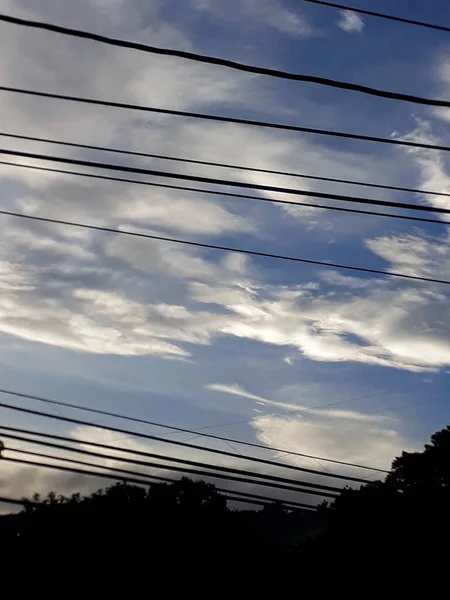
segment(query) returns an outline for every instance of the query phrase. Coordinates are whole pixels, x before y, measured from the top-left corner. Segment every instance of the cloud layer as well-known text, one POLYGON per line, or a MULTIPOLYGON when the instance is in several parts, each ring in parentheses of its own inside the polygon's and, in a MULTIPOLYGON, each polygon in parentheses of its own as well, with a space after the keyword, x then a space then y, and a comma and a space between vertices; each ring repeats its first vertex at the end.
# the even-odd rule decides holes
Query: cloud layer
POLYGON ((338 27, 344 31, 351 33, 352 32, 362 32, 364 28, 364 22, 362 18, 358 14, 353 11, 349 10, 340 10, 340 18, 338 21, 338 27))
MULTIPOLYGON (((275 390, 286 383, 275 374, 279 365, 292 372, 322 365, 352 365, 417 373, 450 367, 450 312, 447 288, 380 277, 350 276, 344 272, 264 260, 191 247, 2 217, 0 245, 0 332, 6 338, 23 340, 38 353, 44 345, 87 356, 119 364, 146 366, 163 365, 160 387, 177 378, 183 367, 198 367, 203 376, 183 392, 186 403, 201 390, 222 399, 231 394, 249 408, 251 431, 263 443, 385 467, 400 449, 414 446, 398 422, 359 411, 308 409, 307 402, 298 403, 273 394, 253 393, 250 378, 261 375, 237 369, 231 359, 248 352, 270 351, 275 390), (220 377, 209 378, 207 353, 221 365, 220 377)), ((287 206, 135 184, 106 182, 0 165, 0 201, 4 209, 132 231, 371 267, 413 275, 450 279, 449 237, 447 229, 411 228, 403 222, 325 211, 299 206, 287 206)), ((428 111, 413 115, 382 108, 365 112, 363 99, 301 85, 296 86, 168 58, 147 55, 1 24, 2 50, 0 61, 3 84, 140 104, 353 131, 361 130, 428 143, 445 144, 448 111, 428 111)), ((421 149, 401 149, 273 130, 80 105, 0 93, 1 131, 282 171, 450 192, 450 170, 446 155, 421 149)), ((2 12, 69 25, 152 44, 203 52, 211 44, 214 53, 246 60, 253 51, 264 64, 279 60, 282 68, 318 73, 341 60, 339 45, 365 43, 370 33, 346 39, 331 20, 330 31, 319 30, 306 11, 277 0, 191 0, 185 13, 176 2, 81 0, 75 4, 56 1, 0 0, 2 12), (321 61, 325 34, 336 53, 335 63, 321 61), (276 56, 262 52, 270 35, 279 42, 276 56), (316 56, 318 62, 304 63, 304 57, 316 56), (235 43, 229 44, 230 29, 235 43)), ((398 199, 395 193, 355 186, 350 188, 300 177, 209 167, 1 139, 4 147, 230 179, 244 183, 297 187, 303 190, 370 196, 380 200, 398 199)), ((10 495, 52 487, 51 479, 25 481, 29 471, 23 471, 10 495)), ((443 50, 433 75, 443 96, 448 92, 450 68, 443 50)), ((343 11, 337 25, 346 32, 363 32, 365 23, 353 11, 343 11)), ((419 194, 416 199, 425 206, 448 207, 448 197, 419 194)), ((341 62, 359 77, 358 52, 352 51, 356 63, 341 62)), ((75 490, 81 481, 66 477, 63 489, 75 490)), ((288 197, 260 192, 260 200, 288 197)), ((384 72, 374 84, 386 87, 384 72)), ((168 183, 154 177, 151 183, 168 183)), ((231 191, 215 185, 215 191, 231 191)))

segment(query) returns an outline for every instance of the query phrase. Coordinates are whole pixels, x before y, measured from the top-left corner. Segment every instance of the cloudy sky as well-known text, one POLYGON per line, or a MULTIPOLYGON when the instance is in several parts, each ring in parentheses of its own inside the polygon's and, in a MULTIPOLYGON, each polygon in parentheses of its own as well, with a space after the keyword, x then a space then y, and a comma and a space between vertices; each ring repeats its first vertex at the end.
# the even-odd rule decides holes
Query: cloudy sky
MULTIPOLYGON (((433 431, 449 423, 450 315, 448 287, 348 272, 4 217, 0 221, 0 387, 196 429, 211 427, 214 433, 302 452, 385 468, 402 449, 419 449, 433 431)), ((338 79, 408 93, 448 98, 450 90, 450 37, 444 33, 359 16, 292 0, 30 0, 0 0, 0 12, 152 44, 219 56, 248 63, 338 79)), ((447 227, 283 205, 89 179, 0 165, 0 197, 3 209, 190 240, 450 280, 450 255, 447 227)), ((282 81, 109 46, 1 23, 1 85, 139 104, 443 144, 450 144, 450 112, 299 83, 282 81)), ((0 92, 0 132, 26 135, 261 168, 450 192, 450 161, 445 153, 99 107, 0 92)), ((1 147, 265 184, 448 207, 447 198, 323 183, 289 177, 166 162, 1 138, 1 147)), ((37 490, 75 491, 86 481, 7 465, 1 470, 0 494, 18 496, 37 490)), ((441 23, 450 23, 450 6, 416 0, 378 0, 378 10, 441 23)), ((82 439, 105 437, 96 429, 71 429, 1 409, 1 422, 61 431, 82 439)), ((50 411, 50 407, 1 396, 1 401, 50 411)), ((358 7, 373 8, 369 0, 358 0, 358 7)), ((138 444, 121 438, 119 444, 138 444)))

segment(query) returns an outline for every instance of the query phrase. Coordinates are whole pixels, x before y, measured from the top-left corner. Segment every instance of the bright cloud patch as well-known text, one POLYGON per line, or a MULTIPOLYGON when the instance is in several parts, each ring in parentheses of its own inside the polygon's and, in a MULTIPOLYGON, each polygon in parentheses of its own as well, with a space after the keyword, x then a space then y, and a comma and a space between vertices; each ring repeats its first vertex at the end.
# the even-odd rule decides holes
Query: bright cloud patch
POLYGON ((388 366, 417 371, 438 368, 450 364, 449 332, 445 329, 450 315, 446 296, 436 291, 424 288, 406 288, 402 290, 388 287, 384 282, 374 282, 358 294, 350 295, 344 291, 339 295, 335 292, 325 293, 315 290, 299 288, 283 289, 272 288, 263 296, 247 296, 244 302, 233 302, 227 305, 228 310, 234 312, 239 318, 230 319, 225 328, 224 332, 238 337, 252 339, 275 345, 296 347, 307 358, 320 361, 351 361, 383 366, 388 366))
POLYGON ((299 418, 303 418, 303 416, 318 415, 322 417, 337 419, 342 419, 346 421, 362 421, 375 423, 385 421, 386 417, 378 415, 367 414, 350 410, 340 409, 323 409, 319 407, 310 407, 299 404, 289 403, 268 399, 248 392, 236 384, 231 385, 223 384, 208 384, 205 388, 211 391, 234 395, 254 401, 261 406, 267 406, 276 407, 279 411, 297 414, 299 418))
POLYGON ((239 20, 246 19, 250 19, 285 34, 304 37, 309 37, 317 33, 306 18, 300 14, 299 8, 294 11, 287 8, 278 0, 228 0, 226 4, 220 0, 191 0, 194 7, 198 10, 210 12, 219 17, 225 19, 234 19, 239 20))
POLYGON ((340 18, 338 22, 338 27, 347 32, 361 32, 364 28, 364 22, 358 14, 353 11, 349 10, 340 10, 340 18))
MULTIPOLYGON (((0 301, 0 332, 28 340, 89 353, 194 358, 195 346, 212 344, 221 337, 258 341, 321 362, 353 362, 418 371, 438 369, 450 365, 448 301, 441 290, 334 273, 287 276, 288 284, 270 282, 270 270, 253 261, 189 247, 58 227, 20 223, 5 219, 0 246, 1 285, 5 290, 0 301)), ((381 233, 376 219, 355 222, 352 217, 314 211, 314 223, 303 207, 290 207, 127 184, 107 183, 1 167, 4 207, 36 214, 211 243, 240 245, 263 249, 271 244, 293 245, 282 250, 294 254, 303 240, 312 257, 328 246, 326 260, 335 256, 335 238, 358 237, 358 247, 392 271, 441 277, 450 271, 447 238, 411 233, 381 233), (306 238, 305 231, 319 222, 325 238, 306 238), (358 226, 377 229, 366 235, 358 226)), ((448 179, 445 158, 420 151, 399 152, 395 161, 381 153, 371 155, 327 144, 325 139, 221 124, 82 107, 36 100, 1 95, 1 113, 12 131, 84 142, 143 149, 173 156, 182 154, 240 165, 357 180, 392 182, 406 165, 428 186, 447 191, 448 179)), ((6 84, 62 90, 67 93, 188 109, 222 110, 224 105, 240 113, 246 107, 271 112, 280 108, 277 102, 262 104, 266 82, 229 71, 81 43, 61 37, 56 55, 47 35, 2 26, 2 42, 10 48, 0 58, 6 84)), ((233 0, 235 11, 214 0, 195 1, 197 13, 252 18, 283 32, 301 33, 305 23, 299 13, 276 1, 233 0)), ((103 2, 81 2, 93 25, 135 32, 141 13, 137 2, 127 11, 121 1, 105 12, 103 2)), ((273 185, 299 186, 299 178, 165 162, 164 169, 273 185)), ((147 28, 139 33, 156 44, 190 47, 189 37, 164 21, 156 3, 150 3, 147 28)), ((340 27, 348 31, 360 31, 364 24, 353 12, 344 11, 340 27)), ((331 190, 329 183, 301 179, 304 191, 331 190)), ((432 130, 420 121, 414 139, 435 140, 432 130)), ((295 112, 301 114, 303 105, 295 95, 295 112)), ((135 158, 136 165, 161 162, 135 158)), ((433 196, 427 200, 434 204, 448 202, 433 196)), ((265 200, 275 195, 260 193, 265 200)))
MULTIPOLYGON (((59 232, 59 244, 49 237, 47 228, 30 229, 9 226, 5 229, 0 248, 1 266, 5 282, 0 304, 0 331, 26 339, 91 353, 136 355, 153 354, 169 357, 191 357, 196 345, 211 344, 220 334, 295 349, 308 359, 325 362, 350 361, 417 371, 433 370, 450 365, 449 303, 442 289, 423 286, 397 286, 393 281, 355 278, 324 271, 322 281, 295 286, 261 286, 250 262, 237 255, 222 257, 215 263, 195 250, 166 244, 155 244, 120 236, 103 238, 103 249, 96 235, 80 242, 59 232)), ((376 238, 368 242, 368 248, 392 264, 392 269, 417 274, 447 274, 450 270, 447 246, 414 236, 376 238)))
MULTIPOLYGON (((289 451, 309 454, 321 457, 372 466, 376 468, 389 469, 393 458, 404 450, 412 450, 409 442, 394 428, 378 426, 371 423, 365 425, 357 421, 339 422, 338 427, 334 420, 326 417, 319 419, 303 419, 291 417, 275 416, 256 417, 252 422, 258 438, 263 443, 289 451)), ((284 459, 295 464, 311 466, 311 459, 286 455, 284 459)), ((329 468, 333 470, 332 464, 324 463, 329 468)), ((345 468, 339 465, 339 471, 343 472, 345 468)), ((362 476, 360 471, 357 476, 362 476)))

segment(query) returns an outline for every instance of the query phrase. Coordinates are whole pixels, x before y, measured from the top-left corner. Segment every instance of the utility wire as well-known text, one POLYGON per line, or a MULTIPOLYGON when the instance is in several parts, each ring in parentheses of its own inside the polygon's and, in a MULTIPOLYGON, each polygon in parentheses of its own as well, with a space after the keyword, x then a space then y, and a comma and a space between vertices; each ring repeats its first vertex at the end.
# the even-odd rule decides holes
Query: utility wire
MULTIPOLYGON (((207 477, 222 479, 235 482, 273 488, 285 491, 310 494, 315 496, 336 498, 337 494, 325 491, 323 492, 315 490, 307 489, 264 481, 256 481, 249 479, 231 476, 215 473, 211 473, 186 469, 177 469, 171 466, 170 470, 207 477)), ((37 452, 30 451, 14 448, 10 448, 11 452, 35 456, 42 458, 50 459, 104 469, 110 471, 141 478, 140 480, 127 478, 121 478, 134 483, 140 482, 145 484, 146 474, 119 468, 96 464, 69 458, 59 457, 37 452)), ((14 460, 16 463, 18 459, 13 459, 9 457, 5 457, 1 460, 14 460)))
POLYGON ((299 132, 355 140, 435 150, 450 151, 450 146, 431 144, 381 137, 304 127, 293 125, 222 116, 188 111, 183 111, 118 102, 45 92, 7 86, 0 86, 0 91, 68 101, 87 104, 147 112, 152 113, 221 122, 288 131, 299 132))
MULTIPOLYGON (((341 491, 339 488, 336 494, 326 491, 309 489, 261 480, 254 480, 247 478, 242 478, 231 475, 226 475, 218 473, 192 469, 160 465, 155 465, 155 468, 183 473, 190 475, 224 480, 239 483, 268 487, 290 492, 303 493, 316 496, 324 497, 336 498, 341 491)), ((94 467, 133 476, 138 476, 147 479, 147 473, 132 471, 116 467, 112 467, 65 457, 49 455, 44 453, 14 448, 9 449, 13 452, 71 463, 94 467)), ((111 455, 105 458, 112 459, 111 455)))
MULTIPOLYGON (((248 499, 252 499, 264 501, 268 504, 275 502, 280 502, 288 508, 299 508, 316 510, 316 506, 304 503, 261 495, 228 488, 221 488, 214 485, 216 491, 225 495, 231 494, 234 496, 242 497, 248 499)), ((0 502, 16 504, 29 504, 39 506, 45 505, 45 501, 40 502, 32 501, 25 499, 20 500, 0 497, 0 502)), ((146 479, 152 480, 158 482, 172 484, 181 480, 160 476, 146 475, 146 479)), ((54 455, 54 460, 60 460, 60 458, 54 455)), ((95 467, 99 465, 91 465, 95 467)))
POLYGON ((216 491, 220 493, 231 494, 236 495, 243 498, 253 499, 265 501, 269 503, 277 502, 281 502, 285 506, 289 508, 294 507, 298 508, 311 509, 315 510, 316 506, 304 503, 294 502, 296 501, 283 500, 279 498, 275 498, 263 496, 256 494, 238 491, 231 489, 223 488, 219 488, 215 486, 216 491))
MULTIPOLYGON (((214 485, 216 491, 223 494, 229 499, 236 500, 242 497, 241 501, 251 503, 252 499, 265 502, 263 504, 270 504, 274 502, 280 502, 288 508, 296 508, 316 510, 316 506, 312 505, 279 498, 274 498, 227 488, 221 488, 214 485)), ((45 505, 45 501, 33 501, 26 499, 16 499, 0 497, 0 503, 7 503, 21 505, 29 504, 30 505, 41 506, 45 505)), ((147 475, 146 478, 153 481, 172 484, 180 480, 164 477, 147 475)), ((54 456, 54 460, 60 460, 60 457, 54 456)))
MULTIPOLYGON (((281 502, 284 507, 291 509, 306 509, 314 511, 318 508, 309 504, 288 500, 283 500, 279 498, 275 498, 226 488, 221 488, 214 485, 215 490, 223 495, 228 499, 235 501, 240 501, 248 503, 253 499, 260 502, 253 502, 256 504, 272 504, 275 502, 281 502)), ((13 499, 1 497, 0 502, 15 504, 39 506, 46 506, 45 500, 41 501, 31 501, 27 499, 13 499)), ((147 475, 146 479, 158 482, 172 484, 176 483, 181 480, 163 477, 147 475)), ((88 471, 76 469, 76 472, 95 476, 104 477, 105 474, 92 473, 88 471)), ((45 463, 30 462, 31 465, 37 465, 40 467, 52 466, 45 463)), ((95 464, 79 462, 88 466, 100 466, 95 464)), ((118 480, 126 483, 130 481, 129 479, 124 480, 121 476, 118 480)), ((58 460, 62 460, 58 457, 54 455, 53 459, 58 460)), ((149 485, 147 481, 139 483, 149 485)), ((53 468, 59 468, 55 464, 53 468)), ((63 467, 64 471, 68 469, 63 467)), ((114 480, 114 477, 109 478, 114 480)))
POLYGON ((174 57, 210 65, 224 67, 242 72, 272 77, 285 80, 307 83, 365 94, 371 96, 429 106, 450 107, 450 101, 435 99, 378 89, 363 85, 310 75, 297 73, 245 64, 217 57, 208 56, 180 50, 152 46, 105 36, 89 32, 38 21, 18 18, 2 14, 0 20, 8 23, 40 29, 48 31, 103 43, 113 46, 132 49, 163 56, 174 57))
POLYGON ((135 156, 154 159, 177 162, 216 167, 237 170, 269 174, 327 182, 389 190, 406 192, 418 194, 450 197, 450 193, 397 186, 372 183, 363 181, 342 179, 298 173, 296 172, 284 171, 253 167, 187 158, 170 156, 115 148, 70 142, 55 139, 29 136, 0 132, 0 137, 58 145, 69 147, 135 156))
POLYGON ((416 20, 373 11, 326 1, 320 0, 301 0, 309 3, 343 10, 347 10, 356 13, 388 20, 427 28, 446 32, 450 32, 450 27, 416 20))
MULTIPOLYGON (((0 497, 0 503, 10 504, 15 505, 22 505, 22 506, 27 503, 28 503, 28 501, 24 500, 14 499, 12 498, 0 497)), ((32 504, 38 504, 36 503, 30 502, 32 504)))
MULTIPOLYGON (((91 427, 122 434, 178 446, 211 453, 254 462, 263 462, 263 459, 240 454, 236 454, 223 450, 219 450, 176 440, 172 440, 152 435, 100 424, 78 419, 71 417, 64 417, 49 413, 12 405, 5 403, 0 403, 0 407, 27 414, 31 414, 42 417, 69 423, 91 427)), ((315 457, 292 452, 290 454, 323 460, 348 466, 357 467, 375 471, 386 472, 379 469, 374 469, 370 467, 315 457)), ((335 474, 325 474, 320 471, 316 473, 324 476, 342 479, 347 479, 347 477, 335 474)), ((247 443, 246 445, 257 447, 255 444, 247 443)), ((267 446, 258 446, 268 450, 267 446)), ((269 461, 269 464, 274 465, 273 461, 269 461)), ((284 451, 272 448, 271 449, 283 452, 284 451)))
POLYGON ((77 222, 37 216, 20 213, 12 211, 0 210, 0 214, 15 217, 49 223, 59 224, 92 230, 131 236, 143 239, 149 239, 190 246, 236 253, 260 257, 306 264, 325 266, 325 267, 380 275, 408 280, 433 283, 446 285, 450 285, 450 281, 420 276, 414 276, 399 272, 390 272, 381 270, 316 260, 277 254, 219 245, 191 241, 150 234, 141 233, 108 227, 98 226, 77 222))
MULTIPOLYGON (((135 456, 155 458, 172 462, 205 468, 212 468, 220 471, 246 475, 251 472, 232 468, 212 465, 201 462, 167 456, 140 450, 125 449, 117 446, 86 440, 76 439, 64 436, 33 431, 25 429, 0 425, 1 432, 12 432, 36 436, 66 442, 92 446, 92 447, 122 452, 126 452, 135 456)), ((270 460, 260 459, 250 460, 257 457, 249 457, 239 454, 243 460, 248 460, 262 464, 280 468, 290 468, 294 471, 316 475, 327 476, 324 472, 319 471, 292 465, 287 466, 282 463, 276 463, 270 460)), ((359 483, 364 483, 364 479, 355 477, 333 474, 333 478, 348 481, 359 483)), ((47 439, 43 440, 33 440, 27 439, 24 441, 30 441, 37 444, 58 447, 61 447, 56 444, 50 443, 47 439)), ((294 483, 298 480, 277 477, 274 480, 287 483, 294 483)), ((20 436, 8 433, 2 433, 3 437, 14 439, 20 439, 20 436)), ((323 487, 331 491, 335 491, 338 489, 320 485, 312 485, 311 487, 323 487)), ((255 473, 255 477, 261 477, 266 475, 255 473)), ((85 451, 70 448, 71 450, 85 453, 85 451)), ((128 458, 125 462, 130 462, 128 458)))
POLYGON ((314 203, 292 201, 253 195, 241 194, 209 189, 158 183, 150 181, 135 180, 74 171, 64 170, 26 164, 23 164, 0 160, 0 164, 27 169, 64 174, 109 181, 133 184, 184 191, 235 198, 249 199, 262 202, 300 207, 308 207, 318 209, 357 214, 406 220, 416 222, 422 222, 446 226, 450 224, 450 221, 444 221, 440 219, 432 219, 424 217, 418 217, 394 213, 388 213, 332 206, 318 205, 314 203))
MULTIPOLYGON (((377 469, 367 466, 360 465, 294 452, 272 447, 216 435, 155 422, 144 419, 87 407, 77 404, 53 400, 34 395, 16 392, 10 390, 0 389, 0 393, 10 396, 42 402, 49 404, 83 411, 147 425, 168 429, 175 431, 197 435, 201 437, 209 438, 262 449, 269 450, 288 455, 292 455, 314 459, 327 462, 377 471, 385 473, 390 472, 381 469, 377 469)), ((271 460, 267 464, 275 465, 280 467, 298 470, 298 466, 275 463, 271 460)), ((17 431, 17 429, 0 426, 0 428, 17 431)), ((336 478, 348 479, 344 475, 336 478)), ((257 459, 255 458, 256 463, 264 459, 257 459)), ((49 433, 44 435, 50 437, 49 433)))
MULTIPOLYGON (((332 486, 301 481, 273 475, 228 467, 173 457, 143 451, 142 455, 166 461, 202 468, 202 471, 189 469, 190 474, 204 474, 209 476, 213 476, 212 472, 205 469, 210 469, 221 473, 238 475, 293 485, 303 485, 310 488, 330 491, 340 493, 340 488, 332 486)), ((57 449, 108 460, 114 460, 130 464, 153 468, 185 472, 187 470, 183 467, 176 467, 159 463, 144 461, 133 458, 126 457, 107 454, 84 449, 77 447, 66 446, 46 440, 34 439, 9 433, 2 432, 2 437, 18 441, 31 443, 57 449)), ((91 445, 88 440, 75 439, 66 437, 56 437, 68 443, 75 443, 85 445, 91 445)), ((117 452, 124 452, 124 449, 118 446, 103 444, 99 444, 100 447, 117 452)), ((32 432, 27 432, 28 434, 44 436, 44 434, 32 432)), ((360 484, 365 482, 361 479, 359 479, 360 484)))
MULTIPOLYGON (((266 501, 258 499, 255 494, 255 499, 250 499, 234 494, 224 494, 227 500, 235 502, 263 506, 267 506, 279 501, 275 499, 273 500, 269 499, 266 501)), ((30 505, 38 507, 41 506, 46 506, 45 503, 34 502, 27 500, 23 500, 8 498, 0 498, 0 503, 12 504, 25 506, 26 505, 30 505)), ((280 500, 283 506, 291 510, 295 510, 297 507, 295 503, 291 506, 287 503, 280 500)), ((305 507, 301 507, 302 510, 305 507)), ((316 508, 312 507, 314 509, 316 508)))
MULTIPOLYGON (((274 413, 275 416, 285 416, 293 414, 319 410, 329 408, 334 406, 358 401, 368 399, 407 388, 409 386, 402 386, 378 392, 377 392, 366 395, 344 400, 336 401, 331 403, 294 409, 278 413, 274 413)), ((206 426, 199 429, 203 430, 207 430, 229 426, 240 424, 250 423, 254 418, 253 416, 252 418, 248 419, 223 423, 206 426)), ((217 392, 221 390, 213 390, 217 392)))
POLYGON ((233 187, 293 195, 327 199, 359 204, 372 205, 408 210, 446 214, 450 214, 450 209, 425 206, 408 203, 385 201, 369 198, 311 191, 301 189, 250 183, 242 181, 206 177, 175 172, 171 172, 99 162, 35 153, 14 150, 0 149, 0 154, 11 156, 16 156, 52 162, 81 166, 98 169, 103 169, 136 174, 187 181, 192 181, 206 184, 233 187))

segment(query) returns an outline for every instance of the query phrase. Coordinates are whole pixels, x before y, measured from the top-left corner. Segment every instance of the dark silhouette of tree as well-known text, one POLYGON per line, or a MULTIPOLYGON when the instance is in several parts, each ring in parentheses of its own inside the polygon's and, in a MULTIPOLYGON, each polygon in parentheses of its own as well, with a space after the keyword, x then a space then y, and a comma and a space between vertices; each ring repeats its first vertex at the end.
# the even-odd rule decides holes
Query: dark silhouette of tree
MULTIPOLYGON (((241 510, 228 506, 225 497, 210 483, 185 478, 171 483, 157 483, 147 486, 116 484, 89 495, 59 496, 52 492, 43 498, 37 495, 25 502, 21 513, 0 518, 0 540, 8 546, 8 556, 14 556, 23 563, 36 560, 37 555, 58 557, 58 552, 67 557, 69 552, 86 566, 107 560, 108 569, 124 570, 125 565, 146 572, 149 562, 161 569, 186 563, 201 565, 204 571, 218 565, 233 564, 233 575, 238 565, 257 564, 259 570, 266 567, 274 574, 277 564, 284 576, 297 574, 296 564, 303 567, 302 573, 317 577, 317 565, 366 568, 369 560, 392 569, 402 557, 410 570, 417 557, 421 557, 421 568, 429 558, 437 565, 441 550, 450 538, 450 426, 433 435, 422 452, 405 452, 393 461, 391 470, 384 480, 368 483, 359 489, 347 488, 331 503, 322 503, 318 512, 313 514, 289 510, 278 501, 257 510, 241 510)), ((219 576, 225 577, 223 567, 219 576)))
POLYGON ((24 501, 24 510, 18 514, 0 518, 0 535, 23 560, 34 560, 37 547, 45 555, 59 549, 81 556, 86 564, 97 560, 99 555, 113 564, 141 561, 143 557, 166 564, 179 564, 193 558, 200 563, 219 559, 228 560, 230 554, 243 565, 250 556, 253 560, 268 561, 283 556, 311 530, 318 527, 316 515, 296 513, 286 509, 281 502, 275 502, 261 510, 239 510, 233 506, 227 507, 226 497, 218 492, 213 484, 183 478, 172 483, 156 483, 147 487, 120 483, 86 496, 75 494, 69 497, 59 496, 52 492, 43 498, 35 494, 32 499, 24 501))
POLYGON ((323 503, 321 510, 329 518, 329 534, 321 542, 320 551, 327 551, 331 554, 339 550, 353 556, 357 553, 368 556, 376 552, 381 553, 385 560, 394 556, 414 557, 426 551, 430 558, 450 535, 450 426, 431 436, 431 443, 426 445, 422 452, 404 452, 393 461, 391 470, 384 481, 376 481, 363 486, 359 490, 346 488, 332 504, 323 503))

